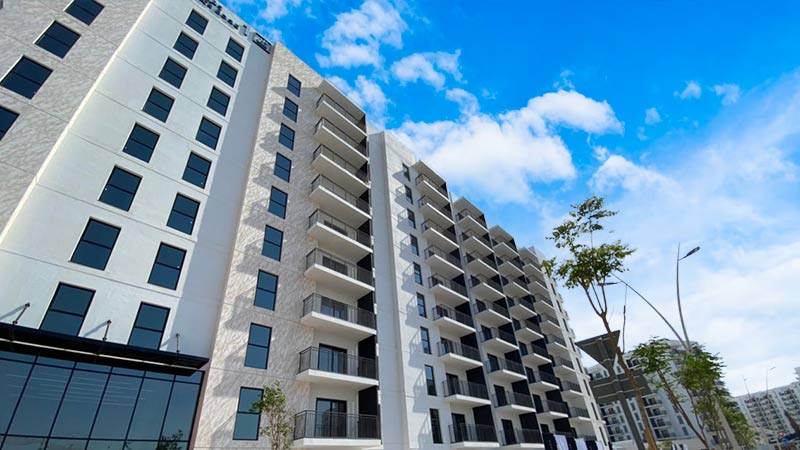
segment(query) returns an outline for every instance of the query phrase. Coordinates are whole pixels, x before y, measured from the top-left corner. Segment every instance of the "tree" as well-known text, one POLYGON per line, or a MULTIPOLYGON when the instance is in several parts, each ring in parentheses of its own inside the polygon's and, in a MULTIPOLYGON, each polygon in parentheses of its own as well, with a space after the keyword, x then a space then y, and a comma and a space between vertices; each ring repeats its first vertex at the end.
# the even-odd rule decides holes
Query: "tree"
POLYGON ((271 450, 289 450, 292 446, 292 437, 293 427, 292 414, 287 407, 287 402, 286 397, 282 389, 280 382, 276 381, 272 386, 264 386, 262 396, 259 401, 253 403, 252 410, 257 411, 264 415, 266 419, 266 425, 260 430, 260 434, 265 435, 269 438, 271 450))
MULTIPOLYGON (((625 259, 635 251, 618 240, 600 244, 595 243, 595 235, 605 230, 602 220, 615 216, 617 212, 604 209, 604 198, 594 196, 577 205, 573 205, 568 218, 560 225, 556 227, 548 238, 553 241, 556 248, 565 250, 570 256, 559 262, 554 258, 544 261, 544 268, 550 276, 562 281, 567 288, 576 288, 583 291, 593 310, 602 322, 608 338, 617 357, 617 362, 624 372, 634 391, 640 411, 644 414, 646 410, 639 386, 610 327, 608 315, 608 301, 605 288, 609 277, 627 270, 624 264, 625 259)), ((651 450, 658 449, 649 420, 643 420, 644 433, 648 446, 651 450)))

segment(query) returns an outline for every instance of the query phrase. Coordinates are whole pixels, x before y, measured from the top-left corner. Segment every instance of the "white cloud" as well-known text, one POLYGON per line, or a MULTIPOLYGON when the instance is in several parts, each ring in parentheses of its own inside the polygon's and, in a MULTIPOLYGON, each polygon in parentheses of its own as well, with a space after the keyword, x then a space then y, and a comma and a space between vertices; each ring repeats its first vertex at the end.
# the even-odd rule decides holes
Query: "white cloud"
POLYGON ((432 52, 416 53, 405 57, 392 64, 391 71, 394 77, 403 83, 422 81, 433 86, 438 90, 443 88, 448 74, 457 81, 461 80, 462 76, 460 72, 458 59, 460 55, 460 50, 456 50, 454 53, 438 52, 432 52))
POLYGON ((722 105, 730 105, 735 103, 739 100, 741 92, 739 86, 735 84, 722 84, 713 86, 714 91, 716 95, 722 97, 722 105))
POLYGON ((460 112, 465 115, 474 114, 479 111, 479 105, 476 96, 469 92, 461 88, 454 88, 446 91, 445 93, 446 99, 458 103, 460 112))
POLYGON ((643 126, 639 126, 637 129, 637 138, 641 141, 646 141, 648 138, 645 132, 645 128, 643 126))
POLYGON ((342 91, 348 98, 363 108, 367 114, 371 125, 379 127, 383 127, 386 121, 385 117, 388 101, 381 87, 373 80, 369 79, 360 74, 353 85, 349 84, 346 80, 336 76, 328 77, 329 81, 342 91))
POLYGON ((593 149, 593 154, 594 158, 598 161, 603 162, 607 160, 609 156, 609 149, 603 146, 594 146, 593 149))
MULTIPOLYGON (((267 0, 265 3, 264 0, 228 0, 224 3, 232 9, 241 12, 241 8, 248 6, 253 6, 259 8, 256 18, 271 23, 278 19, 287 15, 289 11, 301 5, 304 0, 267 0)), ((277 32, 277 30, 270 30, 273 32, 277 32)))
POLYGON ((571 70, 565 69, 559 75, 559 79, 552 86, 557 89, 574 90, 575 86, 571 80, 571 77, 575 74, 571 70))
POLYGON ((645 110, 645 124, 649 125, 653 125, 661 122, 662 118, 661 118, 660 114, 654 106, 645 110))
POLYGON ((685 88, 681 92, 677 92, 673 93, 681 99, 697 99, 701 97, 702 90, 699 83, 696 81, 688 81, 685 88))
POLYGON ((380 47, 385 44, 397 48, 402 48, 402 33, 406 30, 407 25, 396 8, 387 1, 373 0, 365 0, 359 8, 337 15, 335 23, 323 33, 322 46, 329 54, 316 54, 317 60, 322 67, 341 67, 348 68, 366 65, 378 67, 384 62, 380 54, 380 47))
POLYGON ((597 170, 590 180, 590 186, 597 191, 609 191, 618 186, 630 191, 646 188, 673 189, 677 187, 673 181, 653 170, 639 166, 619 155, 610 155, 605 160, 603 164, 597 170))

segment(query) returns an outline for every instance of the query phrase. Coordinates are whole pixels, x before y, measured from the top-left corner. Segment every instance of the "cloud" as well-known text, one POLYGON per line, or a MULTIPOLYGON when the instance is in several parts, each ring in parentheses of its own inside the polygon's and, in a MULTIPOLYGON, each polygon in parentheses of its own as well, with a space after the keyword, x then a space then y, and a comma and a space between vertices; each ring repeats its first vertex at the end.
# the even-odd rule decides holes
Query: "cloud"
POLYGON ((594 158, 598 161, 603 162, 607 160, 609 156, 609 149, 603 146, 594 146, 593 149, 593 154, 594 158))
POLYGON ((381 87, 373 80, 369 79, 360 74, 353 85, 338 76, 328 77, 328 80, 338 88, 351 100, 363 108, 367 114, 370 124, 379 127, 383 127, 386 121, 386 112, 388 101, 381 87))
POLYGON ((688 81, 685 88, 680 92, 675 91, 674 95, 677 96, 681 99, 697 99, 701 97, 702 89, 697 81, 688 81))
POLYGON ((714 91, 716 95, 722 97, 722 105, 730 105, 735 103, 739 100, 741 92, 739 86, 735 84, 722 84, 713 86, 714 91))
POLYGON ((571 80, 571 78, 575 74, 570 70, 563 70, 559 75, 559 79, 552 85, 556 89, 574 90, 575 86, 571 80))
POLYGON ((639 126, 637 129, 637 138, 641 141, 646 141, 648 138, 645 132, 645 128, 643 126, 639 126))
POLYGON ((446 99, 458 103, 461 114, 468 115, 477 113, 479 109, 479 105, 476 96, 461 88, 454 88, 446 91, 445 95, 446 99))
MULTIPOLYGON (((276 20, 285 16, 293 9, 301 5, 304 0, 267 0, 265 3, 264 0, 228 0, 224 3, 232 9, 240 11, 245 7, 253 7, 258 8, 255 15, 257 20, 262 20, 268 23, 272 23, 276 20)), ((272 33, 278 33, 277 36, 280 36, 279 31, 275 30, 271 30, 272 33)))
POLYGON ((646 188, 667 189, 676 189, 676 185, 673 181, 653 170, 641 167, 633 163, 620 155, 611 155, 606 158, 604 162, 597 170, 592 177, 589 183, 592 188, 597 191, 607 192, 618 186, 628 191, 646 188))
POLYGON ((381 46, 385 44, 396 48, 402 48, 402 33, 406 30, 407 25, 396 8, 386 1, 376 0, 365 0, 359 8, 337 15, 334 24, 323 33, 321 47, 327 51, 327 55, 323 54, 316 54, 317 62, 323 67, 338 67, 349 68, 366 65, 378 67, 384 62, 380 52, 381 46))
POLYGON ((393 63, 391 67, 391 71, 394 77, 403 83, 422 81, 434 87, 438 90, 443 88, 446 80, 445 75, 449 75, 458 82, 463 78, 460 72, 458 59, 460 55, 460 49, 452 53, 440 52, 434 52, 416 53, 405 57, 393 63))
POLYGON ((659 113, 655 107, 652 107, 645 110, 645 124, 649 125, 653 125, 661 122, 662 119, 659 113))

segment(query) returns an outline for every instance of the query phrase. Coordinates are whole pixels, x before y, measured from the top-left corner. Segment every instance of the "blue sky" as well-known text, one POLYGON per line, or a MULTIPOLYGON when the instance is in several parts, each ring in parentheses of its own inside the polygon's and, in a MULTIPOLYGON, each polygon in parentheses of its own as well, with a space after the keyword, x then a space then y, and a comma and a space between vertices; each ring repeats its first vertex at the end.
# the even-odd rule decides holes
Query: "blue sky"
MULTIPOLYGON (((800 280, 800 212, 798 172, 800 132, 800 2, 612 2, 556 2, 396 1, 226 0, 228 5, 274 40, 279 40, 366 108, 374 125, 394 132, 451 182, 451 191, 471 197, 485 211, 490 222, 503 225, 523 244, 553 251, 544 237, 564 216, 570 205, 592 195, 606 196, 611 207, 621 211, 612 224, 617 236, 637 248, 626 278, 674 318, 674 259, 678 241, 687 249, 699 244, 703 250, 683 262, 681 282, 691 336, 722 355, 728 365, 726 383, 735 394, 745 393, 745 377, 750 391, 763 390, 768 368, 771 386, 793 381, 792 367, 800 366, 800 320, 796 313, 800 300, 794 285, 800 280)), ((654 335, 667 336, 667 330, 646 307, 628 295, 628 343, 636 343, 654 335)), ((578 292, 566 292, 565 296, 578 339, 601 333, 600 324, 578 292)), ((612 305, 618 325, 625 291, 616 291, 612 305)))

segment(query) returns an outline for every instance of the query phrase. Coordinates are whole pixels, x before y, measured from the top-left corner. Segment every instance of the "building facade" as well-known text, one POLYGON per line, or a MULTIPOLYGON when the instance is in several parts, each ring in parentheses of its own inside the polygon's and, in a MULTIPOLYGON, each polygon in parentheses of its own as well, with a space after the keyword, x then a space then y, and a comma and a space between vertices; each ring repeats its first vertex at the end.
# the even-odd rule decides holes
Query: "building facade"
POLYGON ((0 397, 0 449, 264 448, 264 418, 250 407, 268 385, 279 382, 295 415, 292 439, 295 448, 541 448, 581 450, 604 448, 606 440, 560 295, 541 269, 541 254, 518 246, 500 226, 488 227, 482 213, 466 199, 452 200, 444 180, 386 133, 368 134, 366 113, 283 45, 270 43, 215 0, 33 0, 0 6, 0 397))
POLYGON ((800 423, 800 381, 788 385, 772 388, 767 391, 762 391, 740 396, 734 398, 739 408, 754 427, 761 430, 771 438, 778 438, 787 434, 796 433, 787 414, 797 423, 800 423))

